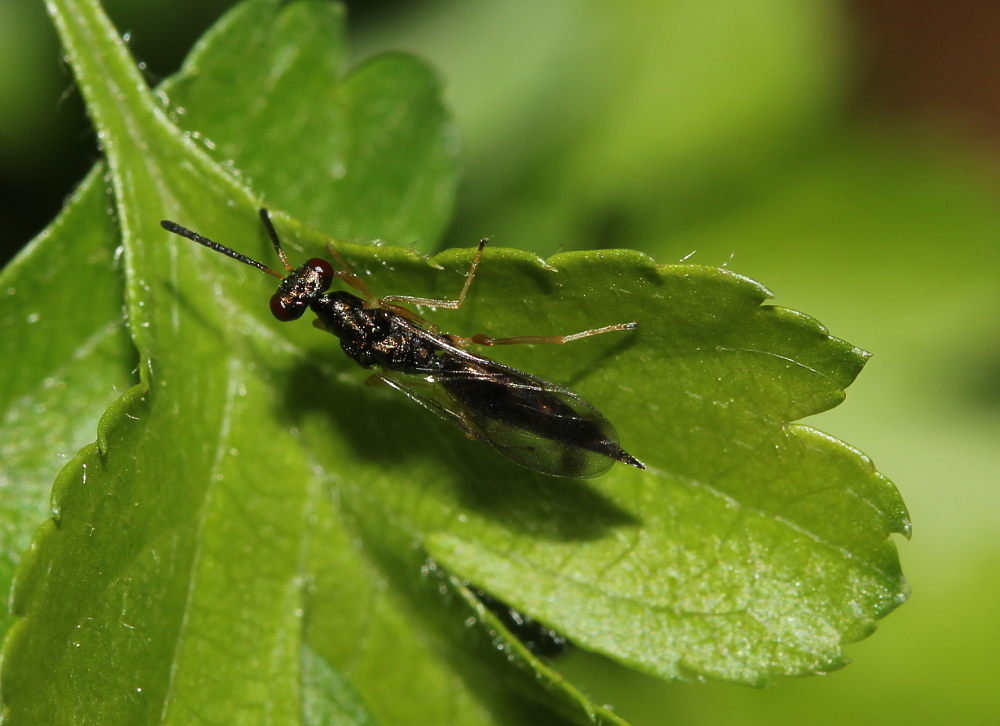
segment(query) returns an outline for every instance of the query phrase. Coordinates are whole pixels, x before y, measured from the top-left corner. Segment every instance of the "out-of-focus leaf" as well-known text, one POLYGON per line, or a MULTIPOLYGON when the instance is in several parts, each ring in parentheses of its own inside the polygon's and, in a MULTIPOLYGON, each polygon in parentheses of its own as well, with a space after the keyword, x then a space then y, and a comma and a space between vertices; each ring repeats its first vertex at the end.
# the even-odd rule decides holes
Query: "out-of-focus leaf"
POLYGON ((303 646, 301 662, 302 676, 303 726, 338 726, 342 724, 350 724, 360 726, 377 726, 377 722, 369 714, 360 697, 345 679, 307 645, 303 646))
POLYGON ((177 81, 164 84, 161 97, 169 100, 173 119, 205 145, 210 155, 237 168, 246 184, 260 189, 265 202, 290 212, 306 223, 343 239, 381 240, 431 250, 450 219, 456 181, 457 132, 441 103, 439 83, 429 68, 411 56, 396 54, 379 56, 344 75, 342 44, 330 41, 343 33, 343 8, 323 0, 298 1, 268 24, 253 25, 245 20, 256 11, 251 3, 237 8, 202 39, 185 64, 177 81), (306 157, 311 164, 295 163, 306 157))
POLYGON ((622 239, 638 227, 666 235, 714 215, 734 201, 755 195, 762 178, 823 133, 843 104, 846 64, 844 8, 831 0, 805 3, 758 0, 706 3, 695 0, 639 0, 613 4, 555 0, 541 5, 529 2, 481 3, 443 2, 423 4, 401 22, 363 35, 358 44, 362 55, 385 48, 413 50, 435 62, 448 82, 446 92, 468 144, 468 178, 450 241, 463 245, 489 234, 501 243, 546 253, 599 246, 630 246, 622 239))

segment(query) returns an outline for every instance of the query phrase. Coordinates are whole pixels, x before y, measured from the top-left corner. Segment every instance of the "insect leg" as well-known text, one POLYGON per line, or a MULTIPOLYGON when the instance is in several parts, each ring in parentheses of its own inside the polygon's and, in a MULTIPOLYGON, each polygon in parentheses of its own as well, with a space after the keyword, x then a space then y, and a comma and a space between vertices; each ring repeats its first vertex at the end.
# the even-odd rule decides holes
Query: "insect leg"
POLYGON ((375 298, 364 280, 359 276, 352 272, 342 255, 329 243, 326 248, 336 259, 343 269, 334 271, 335 276, 346 284, 360 293, 369 303, 376 303, 375 298))
POLYGON ((386 298, 382 298, 379 302, 379 306, 394 313, 428 328, 433 332, 439 333, 441 328, 427 320, 418 314, 401 306, 390 303, 385 303, 386 298))
POLYGON ((462 346, 470 344, 489 346, 497 345, 544 344, 560 345, 580 339, 609 332, 616 331, 635 330, 638 325, 638 321, 632 321, 628 323, 614 324, 573 334, 560 336, 522 336, 499 338, 493 338, 483 334, 478 334, 467 338, 453 335, 448 337, 455 343, 462 346))
POLYGON ((484 238, 480 242, 476 251, 464 284, 457 299, 453 300, 444 300, 407 296, 387 296, 379 299, 379 306, 388 307, 385 303, 400 303, 458 310, 463 303, 473 279, 488 239, 484 238))
POLYGON ((335 276, 349 286, 358 291, 367 302, 381 307, 419 324, 424 325, 438 333, 438 328, 416 313, 387 301, 394 298, 381 298, 377 302, 363 278, 352 272, 345 259, 332 245, 328 244, 327 249, 336 259, 343 269, 334 271, 335 276))

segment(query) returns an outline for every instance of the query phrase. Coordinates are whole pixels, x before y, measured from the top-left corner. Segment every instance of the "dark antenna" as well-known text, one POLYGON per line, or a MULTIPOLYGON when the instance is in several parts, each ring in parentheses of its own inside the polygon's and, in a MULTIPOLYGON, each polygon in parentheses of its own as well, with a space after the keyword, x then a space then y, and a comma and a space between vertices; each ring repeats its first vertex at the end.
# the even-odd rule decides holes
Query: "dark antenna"
MULTIPOLYGON (((284 280, 284 275, 261 263, 196 233, 170 220, 160 220, 161 227, 170 232, 199 243, 209 248, 260 270, 279 279, 284 280)), ((262 215, 279 252, 282 260, 286 267, 291 270, 283 253, 278 246, 276 233, 262 209, 262 215)))

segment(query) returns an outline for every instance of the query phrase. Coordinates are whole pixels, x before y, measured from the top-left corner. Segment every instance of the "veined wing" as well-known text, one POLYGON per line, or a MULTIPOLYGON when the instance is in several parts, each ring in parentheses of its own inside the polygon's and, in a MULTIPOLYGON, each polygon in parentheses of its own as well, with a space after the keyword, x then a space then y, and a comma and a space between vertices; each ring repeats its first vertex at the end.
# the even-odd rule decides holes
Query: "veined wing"
POLYGON ((506 457, 525 467, 551 475, 578 478, 589 478, 605 473, 617 460, 641 468, 642 464, 621 449, 615 429, 605 416, 577 395, 565 388, 446 343, 440 358, 441 367, 434 371, 406 373, 378 369, 377 374, 388 384, 460 427, 468 436, 486 441, 506 457))

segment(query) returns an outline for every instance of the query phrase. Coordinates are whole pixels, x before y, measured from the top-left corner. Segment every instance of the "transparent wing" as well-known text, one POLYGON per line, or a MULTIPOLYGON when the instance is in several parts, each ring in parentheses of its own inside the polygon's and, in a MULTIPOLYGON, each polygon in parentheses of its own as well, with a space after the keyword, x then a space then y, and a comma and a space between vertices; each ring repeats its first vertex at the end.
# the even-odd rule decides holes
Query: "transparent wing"
POLYGON ((486 441, 507 458, 525 467, 551 475, 578 478, 589 478, 605 473, 617 460, 634 465, 634 459, 620 448, 616 431, 606 417, 581 398, 567 389, 448 344, 441 358, 441 370, 409 373, 386 370, 375 371, 385 382, 459 427, 469 436, 486 441))

